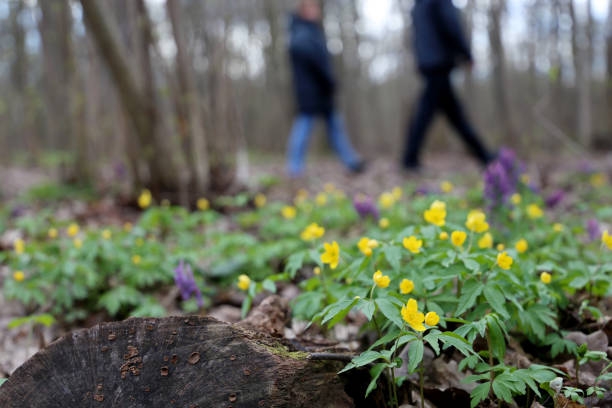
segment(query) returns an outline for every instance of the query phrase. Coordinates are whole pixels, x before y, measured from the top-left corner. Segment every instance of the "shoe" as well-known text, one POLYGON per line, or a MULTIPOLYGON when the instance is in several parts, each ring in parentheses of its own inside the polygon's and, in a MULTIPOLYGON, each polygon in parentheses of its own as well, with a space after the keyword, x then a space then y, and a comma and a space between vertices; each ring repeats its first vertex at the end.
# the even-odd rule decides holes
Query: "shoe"
POLYGON ((351 173, 356 174, 361 174, 365 172, 367 168, 367 163, 365 160, 361 160, 349 167, 351 173))

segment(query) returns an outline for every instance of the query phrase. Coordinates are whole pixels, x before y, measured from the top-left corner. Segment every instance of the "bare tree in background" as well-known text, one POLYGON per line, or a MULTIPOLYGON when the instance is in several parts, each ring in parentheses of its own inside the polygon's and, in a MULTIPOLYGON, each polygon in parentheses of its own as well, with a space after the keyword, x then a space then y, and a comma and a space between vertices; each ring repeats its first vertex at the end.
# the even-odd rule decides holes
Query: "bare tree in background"
POLYGON ((612 1, 610 1, 609 5, 607 21, 606 44, 607 75, 606 80, 607 87, 607 91, 608 111, 610 112, 607 117, 608 117, 609 128, 608 130, 609 134, 612 134, 612 1))

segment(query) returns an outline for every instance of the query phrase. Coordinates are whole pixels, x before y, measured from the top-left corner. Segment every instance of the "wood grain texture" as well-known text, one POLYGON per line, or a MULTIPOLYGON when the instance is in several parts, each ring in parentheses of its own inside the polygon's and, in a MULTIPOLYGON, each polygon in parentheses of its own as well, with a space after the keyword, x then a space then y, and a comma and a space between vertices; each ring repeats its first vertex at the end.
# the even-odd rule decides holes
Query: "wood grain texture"
POLYGON ((353 402, 344 391, 344 386, 336 374, 343 363, 306 360, 304 353, 290 353, 269 336, 229 325, 208 317, 172 317, 161 319, 131 319, 121 322, 107 323, 68 334, 34 356, 16 371, 0 389, 0 408, 120 407, 124 408, 175 407, 195 408, 216 407, 353 407, 353 402))

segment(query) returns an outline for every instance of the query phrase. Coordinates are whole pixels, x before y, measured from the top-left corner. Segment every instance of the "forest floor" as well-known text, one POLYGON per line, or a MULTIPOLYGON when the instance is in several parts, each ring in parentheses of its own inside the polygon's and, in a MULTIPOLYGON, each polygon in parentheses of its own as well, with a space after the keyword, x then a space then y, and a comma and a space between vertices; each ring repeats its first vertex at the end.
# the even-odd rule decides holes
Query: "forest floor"
MULTIPOLYGON (((261 185, 266 184, 265 192, 269 200, 290 201, 299 189, 305 189, 312 194, 322 191, 329 182, 350 196, 361 193, 375 197, 394 187, 411 183, 415 189, 426 191, 438 191, 441 181, 450 181, 460 190, 475 187, 482 179, 482 171, 476 162, 465 156, 446 154, 430 154, 425 161, 424 172, 417 174, 402 173, 397 161, 386 158, 377 158, 369 161, 366 171, 361 174, 351 174, 334 157, 317 157, 309 160, 306 175, 302 180, 291 180, 286 178, 283 158, 254 156, 250 164, 250 176, 253 190, 259 190, 261 185), (274 181, 264 184, 265 179, 274 181)), ((27 315, 28 311, 15 302, 9 302, 0 295, 0 377, 9 374, 43 346, 65 332, 66 328, 40 329, 33 331, 26 329, 7 330, 8 323, 16 317, 27 315)), ((58 219, 77 219, 81 224, 102 225, 120 225, 124 222, 136 219, 140 213, 137 209, 123 206, 114 197, 106 195, 87 202, 79 200, 69 200, 58 205, 54 211, 58 219)), ((537 179, 541 189, 545 190, 550 186, 558 186, 563 174, 587 168, 612 173, 612 155, 593 155, 586 157, 547 155, 542 154, 528 164, 528 173, 537 179)), ((34 169, 0 168, 2 179, 0 186, 0 200, 10 202, 41 183, 56 181, 47 172, 34 169)), ((216 304, 208 311, 211 315, 221 320, 233 323, 240 319, 240 308, 234 292, 217 297, 225 300, 216 304)), ((359 321, 352 325, 338 325, 333 336, 340 341, 352 339, 359 329, 359 321)), ((279 292, 282 297, 293 298, 298 290, 296 286, 289 285, 279 292)), ((5 231, 0 236, 0 247, 13 239, 13 231, 5 231)), ((98 323, 103 316, 91 318, 87 326, 98 323)), ((0 279, 6 278, 10 271, 0 268, 0 279)), ((181 314, 181 310, 177 307, 171 313, 181 314)), ((34 207, 23 211, 35 211, 40 210, 34 207)), ((288 329, 298 331, 299 326, 288 329)), ((347 345, 354 349, 355 345, 347 345)))

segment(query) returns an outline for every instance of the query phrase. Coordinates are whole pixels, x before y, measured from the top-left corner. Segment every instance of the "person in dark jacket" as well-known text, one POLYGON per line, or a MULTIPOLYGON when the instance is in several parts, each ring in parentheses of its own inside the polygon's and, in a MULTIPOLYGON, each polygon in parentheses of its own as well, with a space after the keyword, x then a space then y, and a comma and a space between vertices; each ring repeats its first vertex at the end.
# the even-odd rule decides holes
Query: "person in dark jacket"
POLYGON ((420 168, 419 155, 427 130, 438 110, 443 112, 471 151, 483 165, 491 161, 492 156, 487 150, 470 124, 454 91, 450 78, 451 71, 461 62, 468 63, 470 70, 473 63, 472 54, 461 25, 459 12, 450 0, 417 0, 412 12, 414 35, 414 46, 418 68, 426 84, 408 130, 407 143, 403 158, 403 167, 409 170, 416 170, 420 168))
POLYGON ((291 15, 289 49, 298 113, 291 132, 288 149, 288 172, 291 177, 300 177, 304 169, 304 162, 310 136, 316 119, 321 118, 326 120, 329 142, 342 161, 351 171, 358 172, 362 170, 364 165, 362 160, 352 147, 346 133, 343 121, 335 109, 334 102, 334 96, 336 89, 336 83, 333 71, 324 33, 321 26, 321 11, 317 0, 301 0, 297 13, 291 15))

